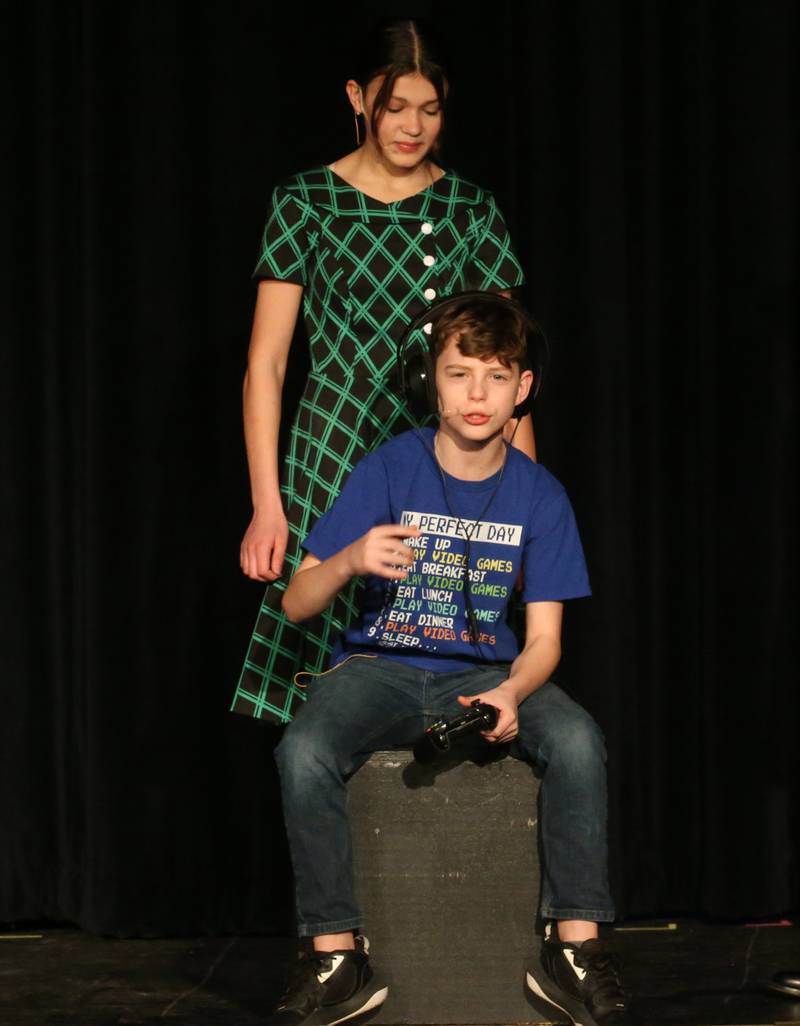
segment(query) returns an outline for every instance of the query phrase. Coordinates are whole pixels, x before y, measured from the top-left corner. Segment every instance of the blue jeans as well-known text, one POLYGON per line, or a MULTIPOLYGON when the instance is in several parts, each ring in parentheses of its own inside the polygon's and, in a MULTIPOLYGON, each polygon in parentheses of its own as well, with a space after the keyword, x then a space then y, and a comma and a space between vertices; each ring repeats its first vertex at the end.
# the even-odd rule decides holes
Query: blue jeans
MULTIPOLYGON (((454 673, 432 673, 379 657, 355 656, 310 683, 307 703, 287 729, 275 753, 281 779, 284 812, 294 872, 299 936, 343 932, 363 926, 354 888, 351 839, 346 800, 346 780, 375 750, 412 745, 426 727, 439 718, 450 718, 464 711, 456 700, 459 695, 471 696, 494 688, 508 676, 508 667, 489 664, 454 673)), ((602 733, 590 715, 550 681, 527 698, 519 708, 519 734, 510 745, 510 754, 542 768, 540 831, 543 864, 540 911, 544 918, 610 921, 615 917, 607 880, 605 748, 602 733)))

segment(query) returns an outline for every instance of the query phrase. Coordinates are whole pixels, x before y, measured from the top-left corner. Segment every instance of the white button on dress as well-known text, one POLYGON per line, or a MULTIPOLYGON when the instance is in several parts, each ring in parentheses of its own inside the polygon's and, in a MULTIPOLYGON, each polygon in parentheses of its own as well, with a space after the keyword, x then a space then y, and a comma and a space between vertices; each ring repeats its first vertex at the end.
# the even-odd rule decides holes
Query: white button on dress
POLYGON ((436 258, 432 255, 428 254, 423 258, 423 262, 425 266, 430 267, 434 265, 436 258))
POLYGON ((432 322, 428 322, 423 326, 423 330, 426 335, 430 335, 432 331, 432 322))
POLYGON ((432 233, 433 229, 433 225, 429 222, 425 222, 421 224, 420 231, 424 234, 428 235, 428 234, 432 233))
POLYGON ((435 299, 437 294, 435 289, 431 288, 425 289, 423 294, 425 298, 429 301, 435 299))

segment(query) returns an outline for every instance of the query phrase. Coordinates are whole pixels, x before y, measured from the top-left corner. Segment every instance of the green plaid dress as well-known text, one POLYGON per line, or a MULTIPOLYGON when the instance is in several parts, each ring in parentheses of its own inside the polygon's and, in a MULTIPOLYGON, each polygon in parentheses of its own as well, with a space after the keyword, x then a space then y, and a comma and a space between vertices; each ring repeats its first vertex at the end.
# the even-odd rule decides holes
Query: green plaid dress
POLYGON ((335 637, 357 614, 359 581, 354 581, 325 612, 300 626, 289 623, 280 611, 285 583, 302 560, 301 544, 313 524, 338 495, 348 473, 363 455, 414 423, 399 394, 395 347, 405 325, 430 303, 468 288, 499 290, 521 285, 524 279, 501 214, 490 194, 451 171, 416 195, 391 203, 380 202, 354 188, 329 169, 322 167, 295 176, 275 189, 254 277, 294 282, 304 286, 303 313, 310 346, 311 368, 292 428, 281 488, 290 531, 283 578, 267 587, 233 700, 233 711, 286 724, 291 720, 294 706, 305 697, 293 678, 299 671, 322 672, 335 637))

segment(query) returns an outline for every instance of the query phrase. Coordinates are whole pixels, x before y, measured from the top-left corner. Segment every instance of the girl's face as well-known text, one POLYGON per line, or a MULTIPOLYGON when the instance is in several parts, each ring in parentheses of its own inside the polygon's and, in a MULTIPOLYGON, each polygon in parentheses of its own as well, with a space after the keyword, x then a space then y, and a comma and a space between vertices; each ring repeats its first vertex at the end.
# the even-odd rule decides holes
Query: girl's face
MULTIPOLYGON (((370 125, 374 101, 383 80, 380 76, 369 82, 361 102, 367 128, 368 141, 377 146, 383 158, 399 168, 410 168, 420 163, 426 156, 434 145, 442 127, 442 111, 434 86, 418 72, 400 77, 395 81, 391 96, 383 110, 378 123, 377 140, 372 135, 370 125)), ((353 106, 358 110, 358 98, 353 106)))

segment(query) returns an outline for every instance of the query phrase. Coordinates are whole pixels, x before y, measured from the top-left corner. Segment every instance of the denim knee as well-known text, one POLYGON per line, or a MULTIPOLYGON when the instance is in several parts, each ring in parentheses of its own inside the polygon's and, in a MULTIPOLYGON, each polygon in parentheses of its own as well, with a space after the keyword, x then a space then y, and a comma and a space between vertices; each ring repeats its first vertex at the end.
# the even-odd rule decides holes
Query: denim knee
POLYGON ((529 696, 519 707, 519 743, 529 758, 535 761, 548 762, 563 752, 576 759, 599 757, 601 761, 605 762, 605 744, 602 732, 589 713, 554 682, 547 682, 529 696))
POLYGON ((559 724, 550 734, 545 744, 547 749, 546 756, 549 766, 558 763, 576 773, 599 767, 604 767, 606 759, 606 752, 604 735, 594 720, 588 714, 567 724, 559 724))
POLYGON ((336 757, 330 748, 300 728, 300 721, 294 721, 286 731, 274 754, 280 776, 282 789, 285 795, 301 796, 320 787, 323 782, 337 775, 336 757))

